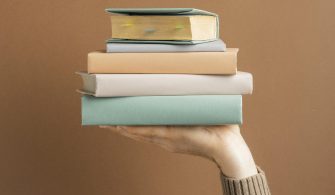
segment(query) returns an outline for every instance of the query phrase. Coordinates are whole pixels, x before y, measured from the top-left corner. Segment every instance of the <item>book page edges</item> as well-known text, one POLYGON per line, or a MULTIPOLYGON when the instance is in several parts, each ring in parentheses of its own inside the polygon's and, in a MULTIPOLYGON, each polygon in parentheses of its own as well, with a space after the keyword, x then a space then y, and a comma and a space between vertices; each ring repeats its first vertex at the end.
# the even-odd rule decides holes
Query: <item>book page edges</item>
POLYGON ((90 74, 85 72, 76 72, 76 74, 80 75, 82 79, 83 84, 83 88, 81 90, 85 92, 85 93, 94 94, 97 92, 97 84, 96 79, 97 79, 95 75, 94 74, 90 74))
POLYGON ((82 89, 77 89, 76 91, 81 94, 84 95, 96 96, 96 94, 88 91, 86 91, 82 89))
POLYGON ((205 15, 207 16, 201 15, 195 15, 189 17, 191 29, 192 39, 193 40, 197 41, 210 40, 218 38, 218 28, 219 28, 218 24, 217 17, 210 15, 205 15))

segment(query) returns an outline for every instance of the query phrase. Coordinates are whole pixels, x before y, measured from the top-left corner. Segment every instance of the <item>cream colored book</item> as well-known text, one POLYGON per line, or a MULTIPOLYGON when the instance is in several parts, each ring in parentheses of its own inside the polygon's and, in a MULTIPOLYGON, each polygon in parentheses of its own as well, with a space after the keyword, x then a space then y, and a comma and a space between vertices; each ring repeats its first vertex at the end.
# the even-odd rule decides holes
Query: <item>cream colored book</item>
POLYGON ((112 97, 135 96, 166 96, 171 95, 175 96, 192 95, 232 95, 251 94, 253 87, 252 74, 245 72, 239 72, 235 75, 205 75, 183 74, 89 74, 85 72, 77 72, 81 77, 83 81, 83 85, 80 91, 82 93, 92 95, 96 97, 112 97))
POLYGON ((238 48, 229 48, 224 52, 190 52, 168 53, 107 53, 104 51, 96 51, 88 54, 88 73, 125 73, 168 74, 232 74, 236 74, 237 68, 237 58, 238 48))

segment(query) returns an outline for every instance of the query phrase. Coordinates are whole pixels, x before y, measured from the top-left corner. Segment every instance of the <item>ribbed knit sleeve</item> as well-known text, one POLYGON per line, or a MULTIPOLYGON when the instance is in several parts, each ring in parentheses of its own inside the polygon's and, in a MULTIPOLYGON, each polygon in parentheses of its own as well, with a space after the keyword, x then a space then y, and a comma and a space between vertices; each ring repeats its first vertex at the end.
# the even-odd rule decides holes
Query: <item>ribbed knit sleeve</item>
POLYGON ((221 173, 222 186, 224 195, 271 195, 267 182, 265 174, 259 167, 258 170, 258 174, 242 179, 237 179, 229 178, 225 176, 221 173))

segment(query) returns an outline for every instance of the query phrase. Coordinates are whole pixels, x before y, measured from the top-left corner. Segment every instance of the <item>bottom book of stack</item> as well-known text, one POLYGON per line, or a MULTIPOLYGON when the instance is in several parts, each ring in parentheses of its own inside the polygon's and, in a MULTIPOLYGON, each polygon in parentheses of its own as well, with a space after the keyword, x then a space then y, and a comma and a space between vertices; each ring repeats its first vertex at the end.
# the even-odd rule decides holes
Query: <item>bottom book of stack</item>
POLYGON ((97 97, 86 95, 82 95, 82 124, 85 125, 210 125, 233 124, 242 124, 242 95, 202 95, 180 96, 152 96, 118 97, 97 97))

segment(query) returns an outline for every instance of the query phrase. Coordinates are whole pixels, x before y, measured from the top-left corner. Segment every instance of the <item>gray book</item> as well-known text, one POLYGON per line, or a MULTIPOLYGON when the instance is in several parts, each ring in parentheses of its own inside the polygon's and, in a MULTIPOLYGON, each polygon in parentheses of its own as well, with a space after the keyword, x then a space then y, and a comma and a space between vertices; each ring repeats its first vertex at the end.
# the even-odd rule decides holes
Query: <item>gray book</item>
POLYGON ((226 51, 226 46, 224 42, 220 39, 213 41, 199 44, 191 45, 179 45, 165 44, 143 43, 107 43, 106 45, 106 49, 107 53, 155 53, 176 52, 221 52, 226 51))

